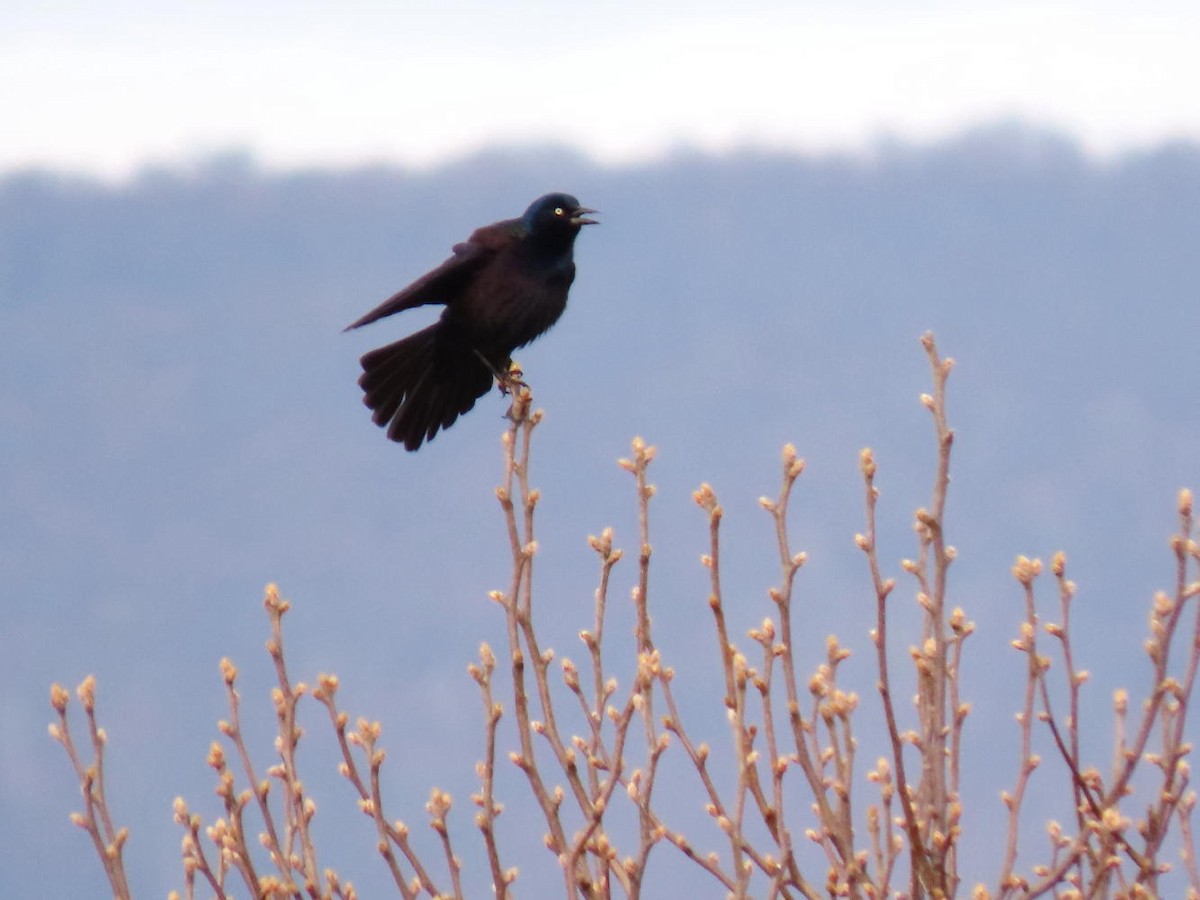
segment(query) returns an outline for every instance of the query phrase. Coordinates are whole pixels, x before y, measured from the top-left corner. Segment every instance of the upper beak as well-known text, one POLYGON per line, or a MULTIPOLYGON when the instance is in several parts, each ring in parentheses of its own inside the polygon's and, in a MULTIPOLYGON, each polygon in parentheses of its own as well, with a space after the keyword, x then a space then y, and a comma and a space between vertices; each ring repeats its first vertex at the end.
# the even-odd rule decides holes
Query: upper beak
POLYGON ((571 224, 580 225, 595 224, 599 224, 596 220, 587 218, 587 214, 598 214, 598 210, 582 207, 574 210, 570 220, 571 224))

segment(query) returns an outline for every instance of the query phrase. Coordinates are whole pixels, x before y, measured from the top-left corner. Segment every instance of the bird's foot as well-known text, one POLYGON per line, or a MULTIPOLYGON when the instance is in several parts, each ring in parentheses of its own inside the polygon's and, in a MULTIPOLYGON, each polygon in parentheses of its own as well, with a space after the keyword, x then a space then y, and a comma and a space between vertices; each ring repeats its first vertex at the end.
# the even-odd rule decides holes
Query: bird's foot
POLYGON ((511 403, 504 417, 510 421, 517 427, 529 420, 532 400, 532 394, 528 385, 523 379, 523 372, 520 365, 509 359, 506 372, 502 375, 497 376, 498 385, 502 395, 511 396, 511 403))
POLYGON ((484 354, 475 349, 475 354, 491 373, 496 381, 501 394, 506 396, 515 393, 517 389, 529 389, 528 384, 523 381, 523 372, 518 364, 511 360, 507 361, 506 368, 502 371, 490 362, 484 354))
POLYGON ((520 389, 529 390, 529 386, 523 379, 523 371, 517 363, 510 361, 507 371, 495 374, 501 394, 506 396, 514 393, 520 389))

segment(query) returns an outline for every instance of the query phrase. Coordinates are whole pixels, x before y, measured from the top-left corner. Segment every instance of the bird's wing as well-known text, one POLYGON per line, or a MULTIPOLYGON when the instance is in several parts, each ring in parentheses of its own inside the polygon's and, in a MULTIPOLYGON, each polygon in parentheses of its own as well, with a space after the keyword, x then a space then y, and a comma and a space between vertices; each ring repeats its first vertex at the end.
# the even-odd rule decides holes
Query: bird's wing
POLYGON ((480 233, 488 231, 492 226, 487 229, 478 229, 468 241, 454 246, 452 256, 436 268, 425 274, 347 327, 346 331, 352 330, 398 312, 424 305, 449 303, 464 290, 472 278, 496 251, 495 240, 476 240, 480 233))

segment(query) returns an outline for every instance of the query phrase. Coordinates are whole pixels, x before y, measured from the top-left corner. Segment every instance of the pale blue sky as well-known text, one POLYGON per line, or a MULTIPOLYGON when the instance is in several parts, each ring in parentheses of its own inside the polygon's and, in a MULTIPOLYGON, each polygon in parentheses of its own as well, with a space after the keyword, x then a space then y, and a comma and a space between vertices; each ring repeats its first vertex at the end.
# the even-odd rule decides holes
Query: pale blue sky
POLYGON ((285 167, 379 161, 427 164, 497 143, 555 142, 583 149, 602 160, 637 160, 684 145, 713 149, 748 145, 816 150, 869 148, 881 135, 927 141, 982 121, 1013 117, 1062 128, 1102 155, 1175 137, 1199 139, 1200 7, 1195 1, 819 3, 607 2, 256 2, 17 2, 6 6, 0 37, 0 171, 35 163, 119 176, 146 162, 171 162, 235 148, 252 150, 266 165, 285 167))

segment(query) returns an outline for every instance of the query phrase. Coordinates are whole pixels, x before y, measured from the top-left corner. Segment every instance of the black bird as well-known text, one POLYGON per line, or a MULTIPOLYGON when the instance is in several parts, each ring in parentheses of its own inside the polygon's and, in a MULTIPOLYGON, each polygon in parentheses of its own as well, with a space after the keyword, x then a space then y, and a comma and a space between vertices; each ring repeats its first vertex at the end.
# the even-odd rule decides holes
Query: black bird
POLYGON ((593 212, 566 193, 552 193, 535 200, 520 218, 501 221, 475 230, 466 242, 455 245, 450 258, 347 327, 348 331, 401 311, 423 305, 440 304, 446 307, 438 322, 406 338, 365 354, 360 361, 364 373, 358 380, 375 424, 388 427, 387 436, 412 451, 451 425, 489 390, 495 377, 505 389, 515 381, 509 374, 512 353, 549 329, 563 313, 574 276, 573 244, 582 226, 597 223, 586 216, 593 212))

